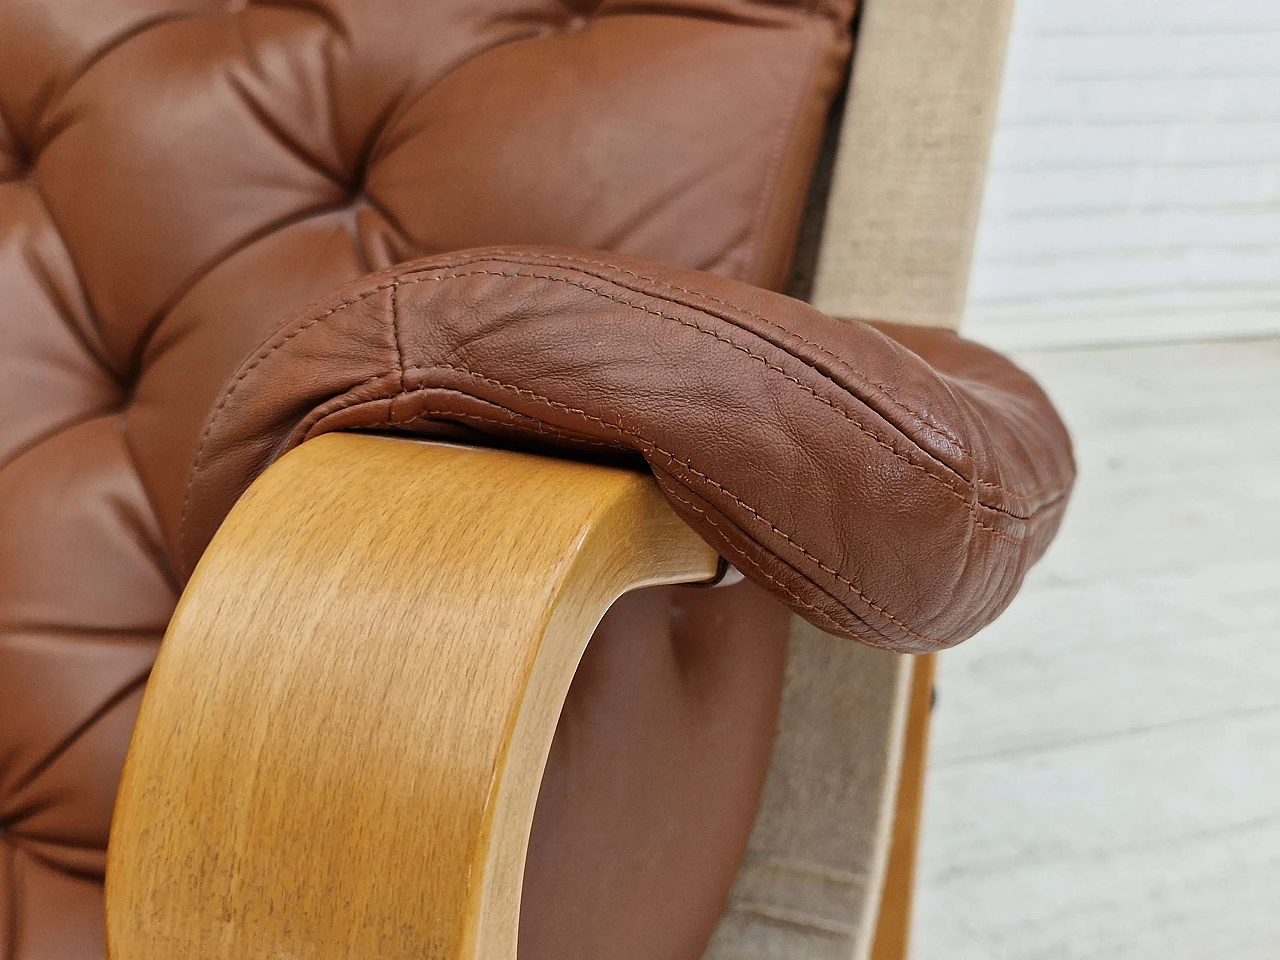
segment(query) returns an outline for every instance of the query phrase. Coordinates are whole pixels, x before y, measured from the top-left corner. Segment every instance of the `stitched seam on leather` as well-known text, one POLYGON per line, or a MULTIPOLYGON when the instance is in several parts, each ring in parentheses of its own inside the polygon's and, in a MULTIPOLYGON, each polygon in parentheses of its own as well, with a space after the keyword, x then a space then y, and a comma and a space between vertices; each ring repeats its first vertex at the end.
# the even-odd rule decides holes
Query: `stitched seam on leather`
MULTIPOLYGON (((636 310, 674 321, 714 337, 759 360, 766 361, 739 345, 689 321, 631 303, 580 283, 565 278, 533 273, 510 274, 493 271, 478 270, 465 273, 457 273, 407 279, 398 278, 376 287, 353 299, 341 303, 331 310, 312 319, 288 336, 286 340, 317 321, 337 311, 372 296, 381 291, 399 286, 469 276, 477 273, 512 278, 526 277, 570 284, 590 293, 636 310)), ((785 334, 793 336, 846 366, 847 362, 819 345, 798 334, 794 334, 767 318, 755 315, 739 305, 708 294, 704 294, 606 262, 583 257, 549 254, 530 254, 531 259, 548 259, 571 263, 589 264, 613 269, 642 281, 666 287, 709 300, 730 308, 742 315, 762 322, 785 334)), ((930 460, 952 473, 962 482, 969 482, 1003 494, 1014 500, 1028 500, 1037 494, 1053 490, 1059 491, 1056 496, 1032 508, 1026 518, 977 498, 979 505, 1018 520, 1030 520, 1039 512, 1052 506, 1065 496, 1064 484, 1060 483, 1049 484, 1026 492, 1012 491, 998 484, 976 478, 969 481, 946 464, 926 453, 930 460)), ((510 263, 513 267, 530 266, 518 260, 501 260, 503 256, 521 256, 518 252, 500 248, 494 253, 462 257, 434 269, 455 269, 488 260, 510 263)), ((817 399, 825 403, 910 466, 922 470, 920 466, 902 455, 873 432, 806 386, 783 372, 784 376, 806 389, 817 399)), ((887 395, 887 399, 920 421, 925 422, 920 414, 887 395)), ((966 503, 968 499, 943 479, 924 471, 929 476, 950 489, 966 503)), ((961 442, 947 431, 929 424, 931 428, 938 429, 969 455, 961 442)), ((848 391, 829 377, 824 377, 838 389, 848 391)), ((623 286, 643 296, 651 296, 643 291, 623 286)), ((867 380, 882 390, 888 390, 882 384, 867 380)), ((611 284, 617 282, 605 277, 595 277, 611 284)), ((802 359, 784 351, 801 363, 807 363, 802 359)), ((261 357, 271 353, 268 348, 261 357)))
MULTIPOLYGON (((532 391, 496 380, 452 364, 439 364, 430 366, 413 366, 406 368, 405 372, 429 372, 433 370, 449 370, 515 393, 526 396, 545 405, 572 413, 629 436, 662 455, 714 487, 751 515, 756 521, 776 534, 795 550, 846 587, 865 604, 896 625, 911 637, 936 646, 946 646, 942 642, 918 633, 886 609, 866 596, 855 583, 837 572, 731 491, 699 470, 642 435, 578 409, 542 396, 532 391)), ((971 523, 989 531, 994 536, 1020 545, 1026 541, 1017 540, 986 526, 971 512, 971 523)), ((185 541, 186 526, 184 518, 180 539, 185 541)), ((393 399, 389 397, 370 398, 364 402, 393 399)), ((418 389, 423 392, 437 388, 425 387, 418 389)), ((188 501, 191 489, 193 483, 188 485, 188 501)), ((185 551, 185 542, 179 545, 185 551)))
MULTIPOLYGON (((580 416, 630 436, 696 476, 725 495, 750 514, 759 523, 769 529, 811 562, 843 584, 863 602, 912 636, 928 642, 939 642, 918 634, 888 611, 866 596, 856 584, 826 564, 802 544, 783 531, 731 491, 687 462, 659 446, 647 437, 578 409, 544 397, 532 391, 499 381, 452 364, 442 364, 431 367, 411 367, 414 372, 442 369, 450 370, 530 398, 542 403, 580 416)), ((1022 546, 1026 541, 1014 538, 988 527, 983 527, 996 537, 1022 546)), ((971 520, 974 524, 982 526, 974 515, 971 520)))
MULTIPOLYGON (((629 436, 664 456, 718 490, 752 515, 755 520, 769 529, 817 566, 843 584, 871 608, 915 638, 942 646, 940 641, 920 635, 884 608, 866 596, 856 584, 827 565, 803 545, 780 529, 734 493, 687 462, 659 446, 647 437, 579 409, 545 397, 532 391, 485 376, 454 364, 438 364, 433 366, 407 368, 412 372, 429 372, 433 370, 449 370, 529 398, 546 405, 572 413, 629 436)), ((997 537, 1021 545, 1027 541, 1014 538, 988 527, 982 527, 997 537)), ((980 525, 975 516, 974 522, 980 525)))
MULTIPOLYGON (((616 271, 646 283, 663 287, 729 308, 744 317, 759 322, 799 341, 851 371, 862 380, 882 391, 891 405, 911 415, 930 429, 938 432, 952 442, 967 456, 971 456, 965 444, 945 427, 929 423, 920 413, 895 398, 893 390, 886 385, 853 369, 850 363, 828 349, 798 333, 791 331, 774 321, 753 312, 738 304, 704 292, 694 290, 657 278, 648 276, 618 265, 590 258, 546 253, 531 254, 532 258, 591 265, 616 271)), ((513 251, 503 251, 508 256, 518 255, 513 251)))
POLYGON ((187 525, 191 497, 196 478, 204 471, 204 454, 208 439, 221 411, 229 401, 239 386, 256 368, 276 351, 300 334, 338 312, 369 299, 379 293, 405 283, 421 282, 426 277, 420 280, 406 281, 395 280, 378 285, 356 297, 341 302, 332 308, 306 320, 281 339, 274 339, 260 350, 236 375, 224 389, 220 398, 211 411, 198 440, 179 518, 179 537, 178 546, 180 561, 186 561, 187 525))
MULTIPOLYGON (((454 393, 484 405, 494 407, 527 424, 538 433, 562 442, 591 446, 614 453, 637 453, 633 449, 622 444, 581 436, 569 431, 557 428, 538 419, 473 395, 450 388, 428 387, 410 392, 445 392, 454 393)), ((470 421, 488 426, 510 427, 511 425, 487 418, 481 414, 444 410, 427 410, 409 419, 392 425, 399 427, 405 427, 415 424, 428 422, 435 418, 446 418, 470 421)))
MULTIPOLYGON (((488 377, 461 366, 445 363, 426 366, 410 366, 406 372, 429 372, 441 370, 453 371, 527 397, 542 403, 583 417, 599 424, 619 431, 646 444, 706 482, 716 487, 740 505, 751 512, 781 536, 789 540, 788 536, 771 523, 763 518, 735 495, 716 481, 690 464, 664 449, 648 438, 630 429, 595 416, 580 408, 570 406, 527 389, 488 377)), ((960 498, 960 502, 970 509, 974 523, 997 538, 1019 545, 1025 542, 1025 538, 1015 537, 981 521, 967 500, 960 498)))
MULTIPOLYGON (((930 423, 917 411, 898 400, 890 387, 854 369, 849 362, 817 343, 785 327, 738 304, 704 292, 694 290, 611 263, 586 257, 548 253, 529 254, 530 259, 545 260, 595 266, 615 271, 653 285, 663 287, 727 307, 742 316, 762 323, 786 335, 794 338, 848 369, 860 379, 882 391, 891 405, 909 414, 929 429, 936 431, 956 445, 959 450, 972 459, 972 455, 962 440, 944 426, 930 423)), ((1051 483, 1024 491, 1009 490, 1000 484, 976 477, 969 482, 1019 500, 1029 500, 1041 494, 1060 489, 1061 483, 1051 483)), ((503 249, 498 253, 512 257, 519 256, 518 251, 503 249)), ((605 276, 598 278, 610 282, 605 276)), ((635 290, 645 296, 645 291, 635 290)))
MULTIPOLYGON (((708 482, 749 512, 756 520, 784 538, 796 549, 851 590, 862 602, 914 638, 939 647, 947 645, 941 641, 921 635, 869 598, 852 582, 829 568, 803 547, 731 492, 687 463, 641 435, 577 409, 516 386, 504 383, 455 365, 439 364, 430 366, 409 366, 406 372, 421 373, 445 370, 457 373, 530 398, 548 406, 576 414, 632 437, 708 482)), ((494 407, 522 420, 530 421, 538 432, 563 440, 567 437, 549 424, 491 401, 447 387, 426 386, 398 395, 407 396, 442 390, 458 394, 494 407)), ((800 605, 822 616, 828 624, 842 632, 845 628, 824 611, 806 601, 765 569, 747 553, 738 551, 764 576, 800 605)), ((426 411, 404 422, 403 426, 434 416, 465 419, 489 425, 509 426, 478 414, 468 414, 445 410, 426 411)), ((394 395, 372 398, 359 398, 335 408, 326 415, 359 406, 394 399, 394 395)), ((722 527, 703 510, 687 500, 673 493, 676 498, 701 514, 732 543, 722 527)), ((886 641, 891 641, 844 604, 840 604, 869 630, 886 641)), ((356 385, 355 389, 382 377, 375 377, 356 385)))
MULTIPOLYGON (((398 394, 373 397, 349 397, 320 413, 314 411, 293 430, 309 440, 314 429, 330 417, 359 406, 432 392, 454 393, 479 403, 494 407, 527 424, 537 432, 560 441, 589 445, 614 452, 631 451, 629 447, 588 437, 575 435, 571 432, 558 429, 538 419, 473 395, 448 387, 431 386, 406 390, 398 394)), ((383 422, 390 427, 403 428, 419 423, 426 423, 435 418, 446 418, 471 421, 489 426, 511 427, 511 425, 476 414, 446 410, 427 410, 399 422, 392 417, 393 405, 388 402, 388 410, 383 422)), ((348 389, 349 393, 386 377, 382 374, 368 378, 348 389)), ((408 368, 408 372, 422 372, 433 368, 413 366, 408 368)))
MULTIPOLYGON (((732 340, 689 320, 627 301, 568 278, 536 273, 509 273, 481 269, 466 272, 418 278, 404 282, 409 283, 460 278, 475 275, 497 276, 513 279, 538 279, 567 284, 634 310, 673 321, 719 341, 755 360, 805 391, 820 403, 828 407, 897 459, 940 485, 972 510, 974 506, 962 492, 957 490, 947 480, 932 473, 900 452, 879 434, 806 384, 763 356, 732 340)), ((1035 509, 1027 516, 1022 516, 976 498, 977 504, 989 510, 1023 522, 1029 521, 1035 514, 1035 509)), ((953 469, 930 455, 930 461, 954 474, 953 469)), ((957 478, 966 483, 962 476, 957 478)))
MULTIPOLYGON (((797 333, 792 332, 765 317, 757 315, 738 304, 703 292, 693 290, 610 263, 585 257, 547 253, 529 253, 529 259, 558 261, 568 263, 592 265, 613 270, 651 284, 682 292, 729 308, 741 315, 761 322, 787 335, 792 336, 852 370, 849 364, 831 351, 797 333)), ((1028 491, 1012 491, 999 484, 975 477, 971 483, 1001 492, 1013 499, 1028 500, 1038 494, 1054 490, 1060 491, 1055 498, 1036 507, 1032 515, 1041 509, 1051 506, 1065 495, 1064 484, 1060 482, 1046 484, 1028 491)), ((497 248, 491 252, 462 256, 446 261, 431 269, 455 269, 479 262, 494 260, 510 263, 514 266, 526 265, 523 260, 502 260, 503 257, 527 256, 521 252, 505 248, 497 248)), ((927 423, 919 413, 896 400, 887 386, 853 371, 861 379, 885 392, 887 400, 923 423, 927 423)), ((334 310, 339 309, 400 283, 411 284, 445 277, 431 277, 406 280, 400 279, 376 288, 353 300, 342 303, 334 310)), ((968 451, 961 441, 945 428, 930 423, 928 428, 937 430, 953 442, 968 455, 968 451)), ((623 285, 624 289, 628 289, 645 296, 651 296, 648 292, 623 285)), ((587 273, 609 283, 617 284, 616 280, 587 273)), ((613 299, 590 288, 583 287, 591 292, 613 299)), ((998 512, 999 508, 982 503, 986 507, 998 512)), ((844 389, 837 383, 831 381, 838 389, 844 389)), ((804 364, 804 359, 792 356, 804 364)), ((636 306, 619 300, 627 306, 636 306)), ((657 315, 667 317, 666 313, 657 315)), ((945 464, 939 464, 949 469, 945 464)))
MULTIPOLYGON (((179 549, 185 558, 187 519, 194 480, 204 469, 203 456, 208 437, 221 411, 242 382, 265 360, 295 337, 338 312, 369 299, 381 292, 396 289, 400 286, 465 278, 476 275, 496 276, 511 279, 536 279, 567 284, 637 311, 668 319, 712 337, 756 360, 802 388, 817 400, 840 415, 896 458, 936 483, 961 502, 972 515, 976 525, 998 537, 1017 543, 1024 541, 1013 538, 982 522, 976 515, 976 506, 946 481, 905 457, 879 436, 815 391, 765 358, 730 340, 691 321, 632 303, 571 279, 544 274, 519 272, 513 273, 479 269, 451 273, 392 280, 378 285, 315 316, 308 318, 285 336, 268 344, 232 379, 212 411, 199 440, 179 522, 179 549)), ((1028 523, 1039 510, 1028 517, 1018 517, 981 502, 982 507, 1028 523)), ((689 470, 700 476, 706 476, 688 465, 689 470)), ((598 421, 608 426, 614 426, 604 421, 598 421)), ((672 456, 660 448, 663 455, 672 456)), ((581 412, 590 419, 598 419, 581 412)))
MULTIPOLYGON (((399 385, 401 393, 405 391, 405 372, 404 353, 400 334, 398 310, 398 284, 393 284, 390 289, 392 331, 396 354, 399 373, 399 385)), ((390 419, 390 409, 387 417, 390 419)))
MULTIPOLYGON (((468 398, 497 408, 523 422, 540 434, 561 442, 583 445, 588 445, 617 454, 621 452, 635 453, 631 448, 575 435, 571 432, 558 430, 535 418, 462 392, 449 390, 468 398)), ((487 426, 509 427, 512 425, 477 414, 445 410, 428 410, 407 420, 392 425, 398 428, 408 427, 415 424, 424 424, 436 419, 464 420, 487 426)), ((426 388, 434 390, 443 388, 426 388)))
MULTIPOLYGON (((454 372, 533 399, 541 403, 579 416, 620 432, 641 442, 707 483, 715 487, 784 539, 791 541, 791 537, 761 515, 731 491, 686 461, 669 452, 642 434, 529 390, 491 378, 454 364, 442 363, 426 366, 414 365, 406 368, 406 373, 454 372)), ((498 407, 509 414, 532 422, 541 433, 563 439, 593 443, 615 449, 607 444, 549 429, 541 421, 505 407, 498 407)), ((975 516, 972 522, 995 538, 1020 546, 1028 542, 1028 538, 1015 537, 984 523, 975 516)), ((372 400, 361 398, 326 411, 324 415, 308 426, 308 431, 318 422, 333 413, 372 400)), ((836 571, 826 566, 800 544, 794 544, 826 572, 840 578, 836 571)), ((405 396, 437 390, 451 390, 447 387, 431 386, 404 392, 405 396)), ((384 377, 380 374, 350 388, 354 390, 384 377)), ((426 414, 419 414, 403 423, 408 424, 426 418, 426 414)), ((491 402, 469 394, 463 395, 487 404, 491 402)), ((447 411, 436 411, 442 415, 455 415, 447 411)), ((473 419, 493 423, 474 415, 473 419)), ((392 423, 389 413, 386 422, 392 423)))
MULTIPOLYGON (((900 452, 879 434, 825 397, 763 356, 736 342, 686 319, 638 305, 566 278, 536 273, 519 273, 514 275, 495 271, 476 270, 471 273, 510 277, 527 277, 568 284, 632 309, 670 320, 700 332, 721 342, 757 361, 807 392, 817 401, 827 406, 899 460, 938 483, 971 508, 968 498, 946 480, 932 473, 900 452)), ((1025 517, 976 497, 977 505, 1019 521, 1029 521, 1041 510, 1052 505, 1059 497, 1031 509, 1025 517)), ((925 452, 929 460, 954 475, 963 483, 970 482, 944 462, 925 452)), ((990 489, 1002 492, 1012 499, 1025 499, 1023 495, 994 484, 985 483, 990 489)), ((830 378, 823 376, 827 381, 857 402, 863 401, 830 378)), ((793 359, 808 366, 807 362, 784 350, 793 359)), ((632 290, 644 296, 650 296, 643 291, 632 290)), ((607 278, 597 278, 609 282, 607 278)))
MULTIPOLYGON (((511 279, 536 279, 569 284, 601 298, 616 302, 635 310, 668 319, 712 337, 757 360, 807 391, 815 398, 839 414, 895 457, 932 480, 959 500, 970 514, 973 524, 1000 539, 1019 545, 1026 541, 1006 535, 977 518, 976 506, 945 481, 911 461, 891 447, 888 443, 807 386, 764 358, 733 342, 690 321, 631 303, 567 278, 534 273, 509 273, 485 270, 474 271, 392 280, 379 285, 306 320, 285 336, 264 347, 232 380, 215 406, 200 437, 179 520, 179 550, 185 559, 187 535, 187 520, 194 481, 203 470, 205 446, 218 415, 240 384, 268 357, 298 335, 341 310, 371 298, 380 292, 403 285, 459 279, 478 274, 504 277, 511 279)), ((651 445, 656 450, 716 487, 801 552, 860 596, 856 587, 828 567, 731 492, 688 464, 642 437, 578 410, 581 415, 623 432, 651 445)), ((1027 523, 1050 505, 1046 503, 1026 518, 1006 514, 1027 523)), ((1006 513, 987 504, 980 505, 999 513, 1006 513)), ((455 368, 469 375, 478 376, 460 368, 455 368)), ((542 397, 543 402, 556 403, 542 397)), ((885 612, 885 616, 893 620, 892 615, 885 612)), ((572 412, 573 408, 559 405, 572 412)))
MULTIPOLYGON (((800 596, 785 583, 765 569, 758 561, 745 551, 739 549, 734 551, 761 575, 785 593, 797 605, 817 615, 829 626, 841 633, 846 628, 828 613, 800 596)), ((709 524, 717 529, 728 543, 732 544, 732 539, 723 528, 707 511, 668 488, 664 486, 664 491, 702 516, 709 524)), ((892 638, 887 637, 855 612, 848 610, 852 615, 880 640, 891 644, 892 638)), ((903 628, 915 638, 937 646, 945 646, 945 644, 903 628)), ((849 609, 845 604, 839 604, 847 610, 849 609)), ((834 602, 841 603, 833 597, 834 602)))

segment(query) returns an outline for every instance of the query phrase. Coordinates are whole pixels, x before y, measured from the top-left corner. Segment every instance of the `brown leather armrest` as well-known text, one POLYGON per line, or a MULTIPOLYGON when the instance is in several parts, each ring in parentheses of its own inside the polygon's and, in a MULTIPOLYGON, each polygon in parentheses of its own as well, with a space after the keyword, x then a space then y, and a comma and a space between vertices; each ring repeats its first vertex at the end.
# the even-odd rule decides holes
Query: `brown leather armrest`
POLYGON ((205 427, 190 473, 178 554, 187 574, 234 501, 270 462, 306 439, 334 430, 391 429, 437 435, 460 426, 492 437, 614 455, 634 451, 646 459, 676 511, 740 570, 822 629, 880 646, 920 653, 957 643, 988 623, 1005 607, 1056 531, 1074 475, 1069 437, 1048 400, 1030 378, 997 354, 946 332, 831 319, 803 303, 722 278, 621 256, 570 251, 490 249, 414 261, 352 283, 282 325, 228 382, 205 427))

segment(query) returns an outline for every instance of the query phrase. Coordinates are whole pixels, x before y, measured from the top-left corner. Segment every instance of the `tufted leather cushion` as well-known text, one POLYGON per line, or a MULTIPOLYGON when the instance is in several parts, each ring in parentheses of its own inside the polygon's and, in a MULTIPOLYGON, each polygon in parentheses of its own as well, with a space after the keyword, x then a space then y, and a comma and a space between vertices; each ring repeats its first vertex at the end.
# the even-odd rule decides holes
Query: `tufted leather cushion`
MULTIPOLYGON (((471 251, 422 260, 363 278, 283 323, 231 378, 200 435, 178 529, 166 530, 183 573, 188 573, 232 505, 271 459, 310 437, 338 429, 395 429, 428 434, 456 425, 544 446, 636 451, 646 459, 675 510, 751 580, 824 630, 879 646, 926 653, 968 638, 1004 609, 1057 530, 1074 474, 1066 430, 1036 383, 1000 355, 940 330, 914 336, 915 345, 934 365, 866 324, 830 318, 796 300, 737 282, 619 255, 544 249, 471 251)), ((150 442, 185 447, 191 440, 171 429, 150 442)))
POLYGON ((180 586, 179 564, 163 531, 175 528, 200 426, 228 376, 282 318, 346 282, 405 259, 491 243, 571 244, 628 252, 772 287, 781 285, 823 119, 847 56, 852 1, 612 0, 0 0, 0 949, 3 960, 89 960, 102 955, 99 883, 115 785, 146 673, 180 586))

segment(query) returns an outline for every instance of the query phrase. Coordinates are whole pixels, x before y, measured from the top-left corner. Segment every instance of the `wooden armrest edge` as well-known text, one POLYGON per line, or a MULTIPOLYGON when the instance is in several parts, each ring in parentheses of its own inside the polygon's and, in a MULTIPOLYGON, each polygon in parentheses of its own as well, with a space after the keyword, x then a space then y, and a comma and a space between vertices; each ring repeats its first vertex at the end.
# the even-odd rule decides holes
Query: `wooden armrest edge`
POLYGON ((526 844, 545 760, 570 680, 593 629, 617 595, 644 585, 710 579, 717 569, 717 555, 672 513, 650 476, 626 470, 499 451, 362 435, 329 435, 303 445, 266 471, 238 503, 203 556, 173 618, 148 688, 122 779, 108 854, 107 911, 109 951, 114 960, 200 958, 399 956, 514 958, 526 844))

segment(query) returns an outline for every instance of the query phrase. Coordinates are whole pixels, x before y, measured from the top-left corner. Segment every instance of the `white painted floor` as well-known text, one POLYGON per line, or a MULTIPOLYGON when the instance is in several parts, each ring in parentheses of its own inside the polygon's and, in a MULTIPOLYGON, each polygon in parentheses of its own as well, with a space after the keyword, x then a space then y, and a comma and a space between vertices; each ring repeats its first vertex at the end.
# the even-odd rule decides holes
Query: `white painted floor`
POLYGON ((1075 434, 1081 479, 1061 536, 1000 622, 941 659, 915 928, 914 960, 1273 960, 1280 957, 1280 339, 1033 353, 1020 355, 1056 400, 1075 434))

